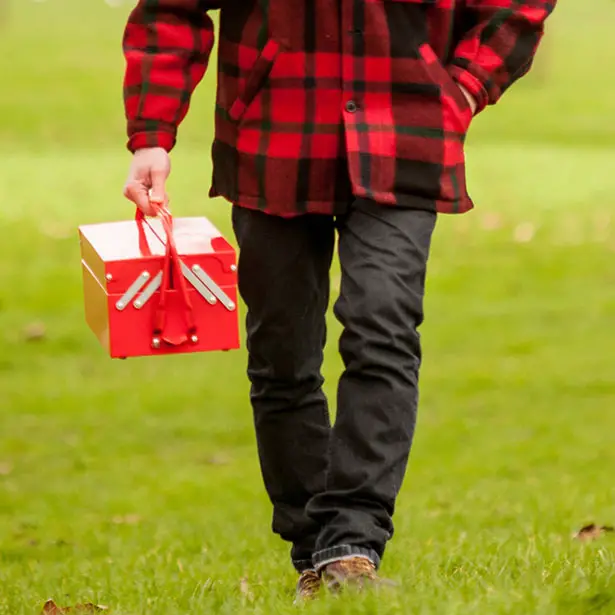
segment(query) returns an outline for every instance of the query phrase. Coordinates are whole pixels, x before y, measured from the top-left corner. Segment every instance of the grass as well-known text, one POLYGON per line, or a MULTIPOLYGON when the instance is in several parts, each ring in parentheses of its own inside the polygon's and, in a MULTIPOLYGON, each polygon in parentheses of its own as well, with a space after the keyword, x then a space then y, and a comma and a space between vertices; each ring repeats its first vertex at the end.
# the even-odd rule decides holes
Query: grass
MULTIPOLYGON (((286 546, 270 533, 270 508, 259 476, 242 352, 112 363, 84 326, 76 224, 131 216, 120 194, 128 163, 121 119, 119 38, 127 7, 53 0, 44 4, 12 3, 0 42, 0 74, 7 76, 12 96, 0 96, 3 161, 0 171, 0 344, 0 615, 36 614, 48 597, 63 605, 91 601, 108 605, 118 615, 174 615, 198 613, 290 613, 294 579, 286 546), (36 321, 46 326, 44 339, 29 341, 23 330, 36 321), (84 16, 94 17, 97 28, 84 27, 84 16)), ((594 0, 595 9, 571 0, 563 6, 544 56, 544 69, 475 123, 468 148, 470 183, 478 208, 468 216, 441 218, 432 251, 424 334, 425 356, 417 438, 395 517, 396 534, 385 556, 383 573, 402 582, 402 589, 380 602, 372 596, 321 601, 307 609, 312 613, 609 615, 615 611, 615 551, 610 536, 586 545, 571 539, 572 532, 587 522, 612 523, 615 518, 615 489, 612 481, 615 386, 612 373, 615 309, 613 174, 615 155, 610 148, 615 87, 600 66, 609 66, 615 47, 605 33, 615 10, 608 0, 594 0)), ((213 81, 211 74, 199 91, 176 153, 170 187, 177 211, 207 215, 230 237, 228 207, 203 198, 209 179, 207 100, 213 81)), ((334 342, 340 329, 332 319, 325 369, 327 391, 333 396, 340 365, 334 342)))

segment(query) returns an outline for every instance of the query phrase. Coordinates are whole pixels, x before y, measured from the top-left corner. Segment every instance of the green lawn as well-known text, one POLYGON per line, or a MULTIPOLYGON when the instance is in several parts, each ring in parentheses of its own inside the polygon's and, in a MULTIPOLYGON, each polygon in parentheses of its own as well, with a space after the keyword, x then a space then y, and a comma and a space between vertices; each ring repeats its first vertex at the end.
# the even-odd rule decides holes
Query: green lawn
MULTIPOLYGON (((286 545, 270 534, 270 508, 260 480, 244 371, 245 352, 112 362, 84 325, 76 225, 133 215, 120 193, 129 161, 124 145, 121 99, 121 32, 128 5, 113 9, 100 0, 49 0, 43 4, 14 0, 0 30, 0 142, 3 146, 0 170, 0 392, 0 615, 31 615, 50 597, 61 605, 91 601, 108 605, 116 615, 292 613, 293 576, 286 545), (45 325, 44 339, 28 340, 32 323, 45 325)), ((615 345, 615 157, 615 82, 609 77, 615 54, 611 33, 615 3, 602 0, 563 0, 535 74, 475 122, 468 148, 470 187, 478 208, 471 215, 441 218, 430 265, 426 322, 422 330, 425 352, 417 438, 395 519, 397 532, 384 560, 383 573, 403 583, 401 589, 378 601, 372 596, 320 601, 307 612, 433 615, 605 615, 615 613, 615 551, 612 537, 581 545, 571 534, 587 522, 615 523, 613 349, 615 345)), ((176 214, 206 214, 231 238, 227 205, 207 201, 213 72, 201 86, 174 157, 170 187, 176 214)), ((337 324, 333 321, 325 368, 328 392, 333 396, 340 363, 336 353, 337 324)))

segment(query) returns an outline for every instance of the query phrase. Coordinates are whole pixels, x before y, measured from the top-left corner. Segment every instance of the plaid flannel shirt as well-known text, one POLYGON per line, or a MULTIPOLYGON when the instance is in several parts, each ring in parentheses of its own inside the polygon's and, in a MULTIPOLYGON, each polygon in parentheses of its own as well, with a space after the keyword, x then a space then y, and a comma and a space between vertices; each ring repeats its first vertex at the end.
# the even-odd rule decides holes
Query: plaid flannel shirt
POLYGON ((207 69, 215 39, 214 25, 207 11, 220 9, 213 171, 210 196, 223 196, 232 203, 288 217, 306 212, 332 214, 346 206, 348 177, 355 195, 369 197, 383 204, 428 208, 442 213, 463 212, 474 207, 466 186, 464 141, 472 120, 472 110, 457 84, 461 84, 477 99, 477 112, 497 102, 505 91, 529 70, 556 0, 140 0, 129 16, 123 43, 126 65, 124 93, 130 151, 155 145, 170 151, 175 145, 178 127, 188 111, 192 93, 207 69))

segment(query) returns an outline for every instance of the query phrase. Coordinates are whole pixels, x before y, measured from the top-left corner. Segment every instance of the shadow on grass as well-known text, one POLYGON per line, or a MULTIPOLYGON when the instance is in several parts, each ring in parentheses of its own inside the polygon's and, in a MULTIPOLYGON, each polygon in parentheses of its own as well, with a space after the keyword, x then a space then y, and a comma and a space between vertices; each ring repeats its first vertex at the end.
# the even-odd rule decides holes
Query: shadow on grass
POLYGON ((558 615, 603 614, 611 614, 615 612, 615 593, 603 590, 581 595, 571 595, 563 596, 558 600, 557 607, 557 611, 558 615))

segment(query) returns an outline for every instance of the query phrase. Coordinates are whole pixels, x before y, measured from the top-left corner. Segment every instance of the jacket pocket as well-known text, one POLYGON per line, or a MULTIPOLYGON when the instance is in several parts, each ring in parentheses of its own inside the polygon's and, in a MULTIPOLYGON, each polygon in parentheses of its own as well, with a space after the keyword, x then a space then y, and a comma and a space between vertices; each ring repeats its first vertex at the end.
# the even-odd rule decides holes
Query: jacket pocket
POLYGON ((237 97, 229 108, 229 116, 234 122, 239 122, 262 88, 270 74, 280 50, 280 44, 273 39, 269 39, 266 43, 246 77, 244 84, 237 97))
MULTIPOLYGON (((428 41, 418 40, 414 42, 418 58, 416 79, 422 88, 422 98, 414 104, 421 107, 421 117, 425 127, 432 129, 431 136, 425 142, 419 165, 414 170, 414 177, 409 173, 412 180, 407 187, 407 192, 420 194, 436 202, 439 211, 461 212, 471 209, 473 205, 467 190, 465 143, 472 119, 471 108, 462 91, 447 70, 445 65, 428 41), (431 169, 430 173, 423 172, 426 167, 431 169)), ((409 157, 417 155, 410 153, 409 157)))
POLYGON ((461 89, 446 69, 433 49, 428 43, 422 43, 418 48, 419 54, 431 79, 440 87, 443 93, 442 103, 450 107, 459 120, 458 126, 450 127, 465 133, 468 129, 472 119, 472 111, 469 103, 461 89))

